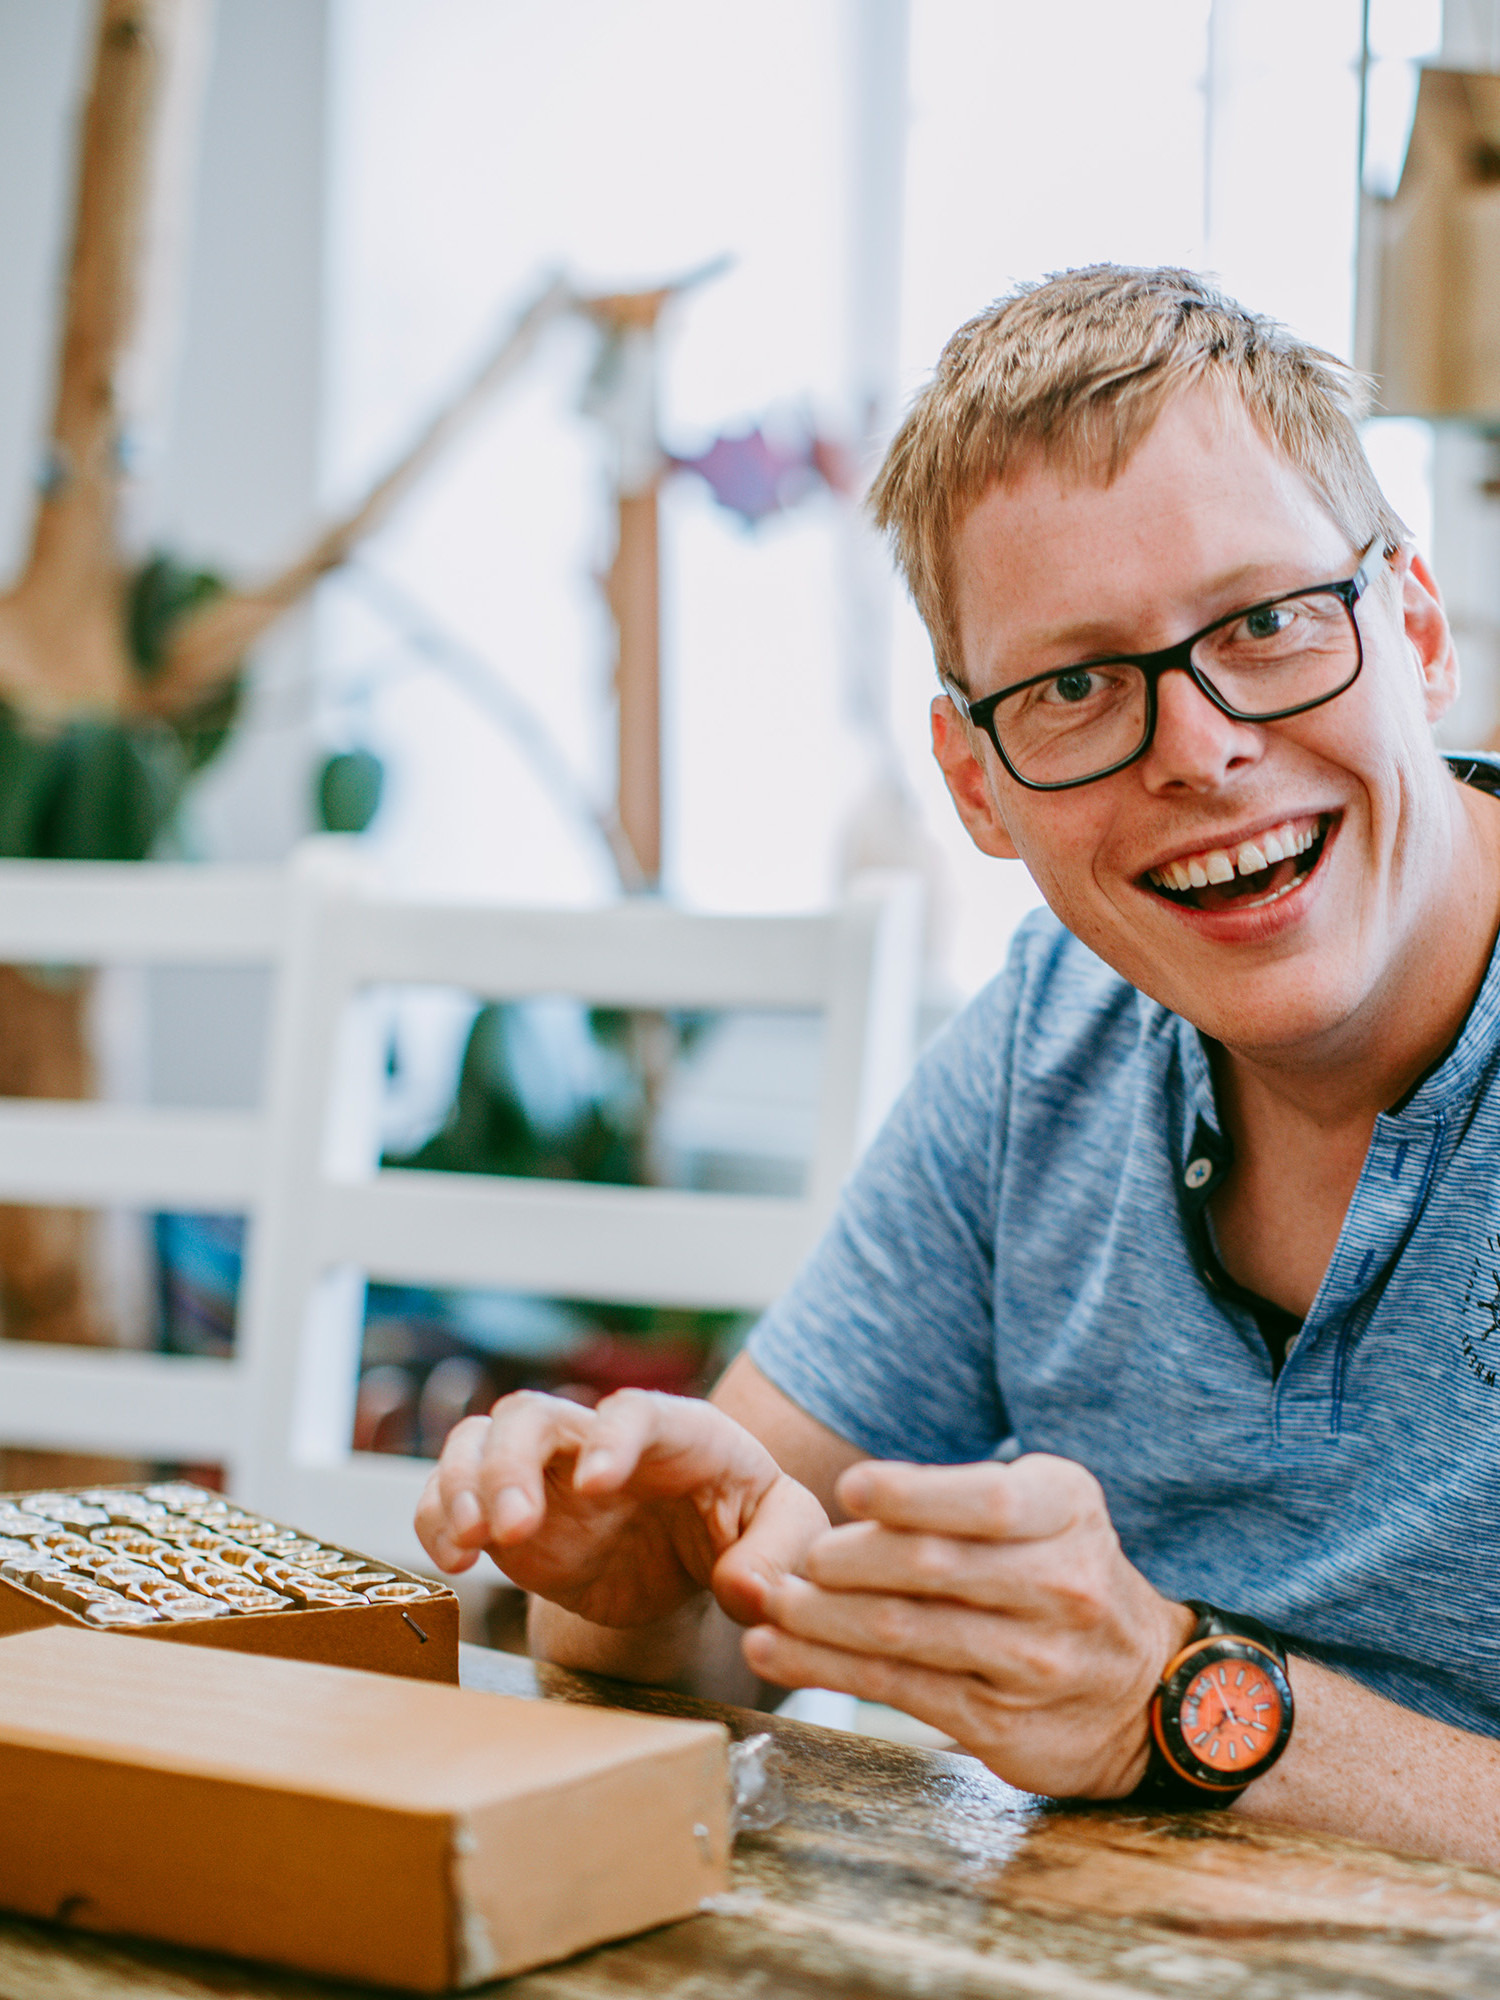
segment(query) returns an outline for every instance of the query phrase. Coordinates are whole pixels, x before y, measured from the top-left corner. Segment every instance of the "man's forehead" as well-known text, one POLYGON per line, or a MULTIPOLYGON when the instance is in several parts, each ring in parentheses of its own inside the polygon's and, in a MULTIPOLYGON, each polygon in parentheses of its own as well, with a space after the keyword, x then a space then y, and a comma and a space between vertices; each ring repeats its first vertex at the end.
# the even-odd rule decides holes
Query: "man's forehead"
POLYGON ((1203 607, 1228 608, 1238 597, 1283 587, 1288 564, 1342 561, 1347 538, 1306 476, 1256 428, 1237 396, 1201 387, 1173 399, 1113 478, 1034 451, 981 494, 960 523, 954 542, 955 599, 966 657, 976 645, 981 660, 1003 633, 1007 644, 1123 643, 1145 619, 1179 620, 1203 607))

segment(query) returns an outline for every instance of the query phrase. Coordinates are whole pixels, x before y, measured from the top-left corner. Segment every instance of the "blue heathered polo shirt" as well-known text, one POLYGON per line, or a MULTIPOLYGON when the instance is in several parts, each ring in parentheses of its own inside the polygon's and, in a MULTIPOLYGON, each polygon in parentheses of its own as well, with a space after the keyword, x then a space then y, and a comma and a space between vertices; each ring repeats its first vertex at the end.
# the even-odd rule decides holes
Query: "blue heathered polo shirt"
MULTIPOLYGON (((1229 1157, 1204 1048, 1195 1028, 1132 988, 1042 910, 1019 928, 1006 969, 939 1037, 853 1179, 825 1240, 749 1341, 756 1365, 803 1409, 872 1456, 958 1464, 992 1456, 1006 1441, 1080 1461, 1100 1480, 1127 1556, 1170 1598, 1198 1597, 1269 1622, 1294 1650, 1328 1663, 1411 1709, 1487 1735, 1500 1735, 1500 952, 1493 959, 1458 1041, 1397 1110, 1381 1115, 1328 1271, 1278 1377, 1252 1310, 1213 1284, 1199 1214, 1229 1157)), ((1490 788, 1492 774, 1466 762, 1462 773, 1490 788)))

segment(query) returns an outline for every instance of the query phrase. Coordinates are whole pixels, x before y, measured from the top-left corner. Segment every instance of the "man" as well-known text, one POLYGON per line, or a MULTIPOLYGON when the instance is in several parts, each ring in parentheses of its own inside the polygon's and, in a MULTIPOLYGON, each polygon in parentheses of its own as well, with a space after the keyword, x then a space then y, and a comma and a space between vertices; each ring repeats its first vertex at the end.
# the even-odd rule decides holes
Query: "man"
POLYGON ((1019 932, 1006 972, 932 1046, 810 1263, 705 1404, 627 1393, 588 1411, 541 1396, 512 1397, 454 1431, 418 1515, 425 1545, 451 1571, 485 1551, 538 1599, 533 1640, 554 1659, 641 1680, 680 1674, 713 1592, 762 1677, 889 1701, 944 1729, 1015 1785, 1055 1795, 1221 1806, 1436 1854, 1500 1863, 1500 1451, 1500 1092, 1490 1088, 1500 1047, 1500 812, 1486 767, 1439 757, 1431 727, 1455 696, 1458 666, 1435 584, 1373 481, 1354 427, 1358 386, 1343 368, 1180 272, 1101 268, 1061 276, 1003 302, 958 333, 894 443, 873 499, 932 637, 944 691, 933 704, 933 746, 964 824, 984 852, 1023 859, 1051 905, 1019 932))

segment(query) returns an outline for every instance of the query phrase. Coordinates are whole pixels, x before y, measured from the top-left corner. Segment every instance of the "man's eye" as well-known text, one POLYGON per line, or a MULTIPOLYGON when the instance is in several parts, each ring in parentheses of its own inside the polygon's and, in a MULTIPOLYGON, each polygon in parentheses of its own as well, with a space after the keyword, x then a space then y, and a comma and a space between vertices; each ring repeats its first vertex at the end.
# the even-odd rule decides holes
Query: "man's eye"
POLYGON ((1082 667, 1069 670, 1056 676, 1050 684, 1050 692, 1063 703, 1074 704, 1087 700, 1100 691, 1102 677, 1091 670, 1082 667))
POLYGON ((1241 622, 1244 636, 1256 640, 1264 640, 1283 635, 1296 621, 1296 612, 1292 605, 1284 603, 1260 607, 1246 614, 1241 622))

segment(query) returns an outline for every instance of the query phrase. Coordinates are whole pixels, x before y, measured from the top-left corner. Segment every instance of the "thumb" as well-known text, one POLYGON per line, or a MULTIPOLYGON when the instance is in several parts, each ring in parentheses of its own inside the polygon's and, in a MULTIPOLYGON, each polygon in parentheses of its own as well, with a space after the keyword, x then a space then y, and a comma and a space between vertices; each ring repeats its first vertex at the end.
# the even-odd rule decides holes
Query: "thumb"
POLYGON ((799 1573, 808 1547, 830 1527, 826 1513, 814 1495, 784 1473, 768 1488, 745 1532, 721 1555, 712 1572, 711 1586, 722 1609, 739 1624, 750 1625, 763 1621, 766 1592, 786 1576, 799 1573))

